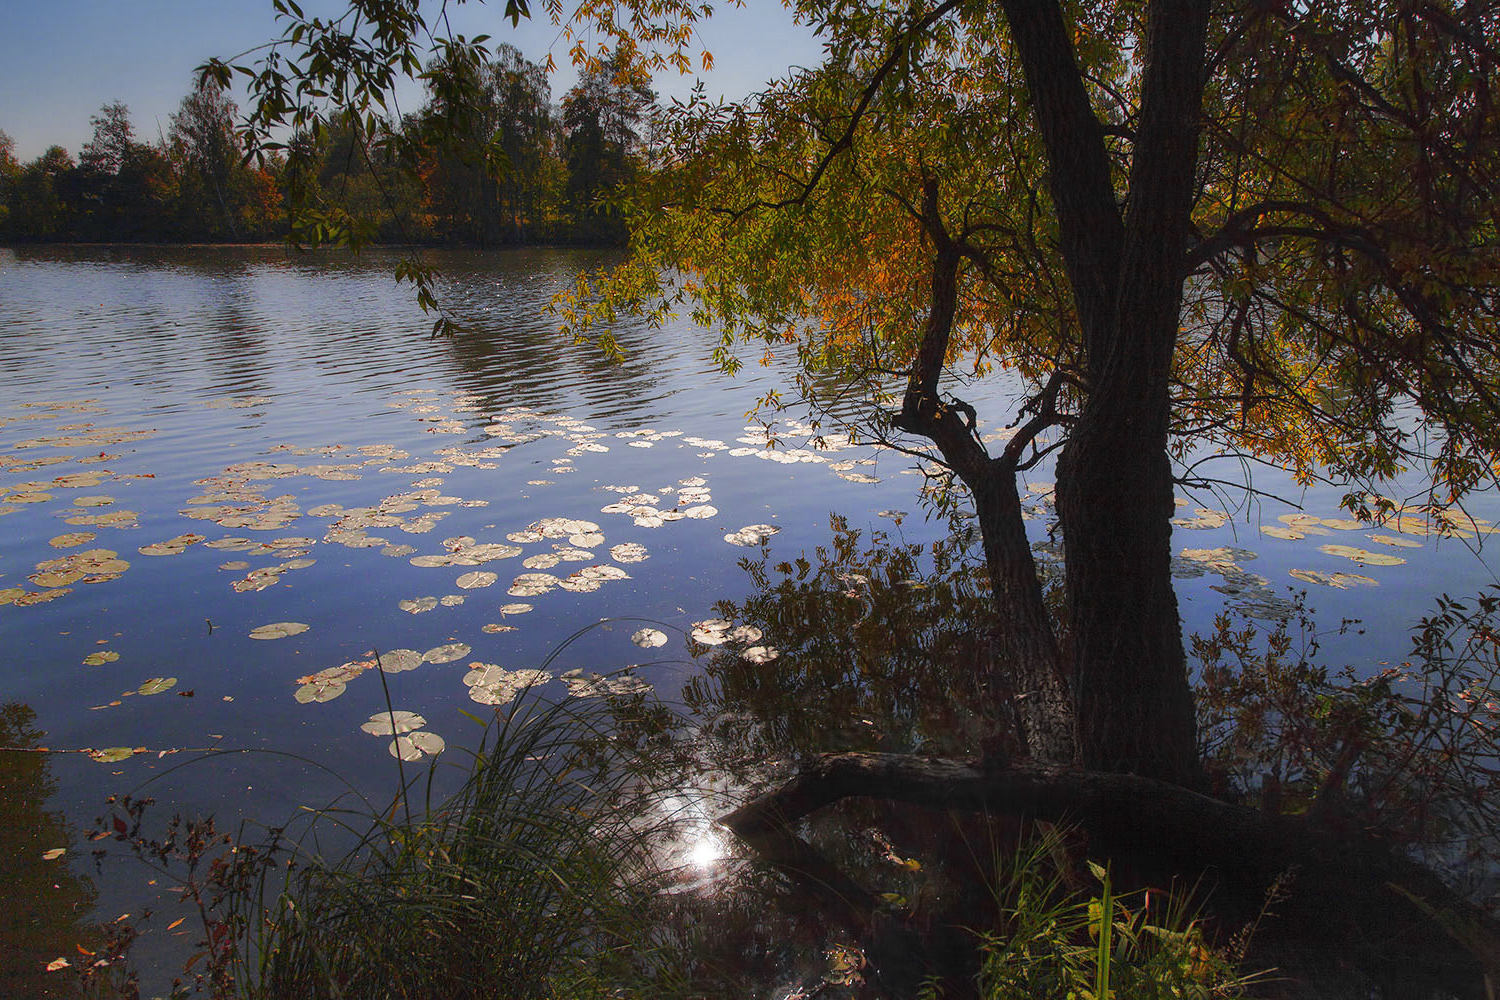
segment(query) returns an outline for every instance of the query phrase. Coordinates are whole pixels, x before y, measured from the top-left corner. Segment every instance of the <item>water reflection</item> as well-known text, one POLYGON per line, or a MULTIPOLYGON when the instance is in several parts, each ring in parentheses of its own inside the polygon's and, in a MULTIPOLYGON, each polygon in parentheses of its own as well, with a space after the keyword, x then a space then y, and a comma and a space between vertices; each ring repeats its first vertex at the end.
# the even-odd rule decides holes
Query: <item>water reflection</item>
POLYGON ((38 751, 46 734, 34 729, 35 712, 26 705, 12 702, 0 706, 0 943, 0 996, 10 998, 70 996, 67 974, 46 973, 46 965, 61 956, 76 964, 81 958, 77 948, 90 942, 89 917, 97 895, 92 884, 74 872, 69 859, 75 859, 73 831, 62 815, 45 807, 56 786, 50 771, 48 754, 38 751))

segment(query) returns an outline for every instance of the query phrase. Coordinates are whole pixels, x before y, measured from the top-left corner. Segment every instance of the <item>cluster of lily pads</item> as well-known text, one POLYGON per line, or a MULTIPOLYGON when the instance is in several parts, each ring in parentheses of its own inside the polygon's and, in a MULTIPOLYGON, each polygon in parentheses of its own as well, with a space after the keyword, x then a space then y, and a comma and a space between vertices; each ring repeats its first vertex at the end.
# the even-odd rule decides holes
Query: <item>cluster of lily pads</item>
MULTIPOLYGON (((256 592, 313 563, 318 544, 373 550, 423 569, 457 570, 451 590, 401 599, 397 608, 414 615, 463 604, 469 594, 505 583, 492 564, 518 558, 521 566, 505 588, 508 597, 530 600, 558 590, 582 594, 630 577, 627 567, 651 558, 646 546, 635 540, 610 541, 599 524, 582 518, 546 517, 492 539, 459 534, 442 540, 435 551, 419 551, 417 544, 458 507, 483 507, 488 501, 445 494, 443 476, 458 468, 500 470, 513 449, 550 438, 565 446, 527 486, 544 487, 613 447, 690 449, 701 458, 749 458, 781 464, 820 465, 849 483, 875 484, 873 453, 849 438, 793 420, 774 434, 763 425, 748 425, 733 443, 654 428, 603 431, 580 420, 520 406, 490 409, 476 396, 412 389, 399 391, 388 405, 407 413, 433 435, 472 437, 422 455, 387 444, 295 446, 283 443, 195 482, 199 490, 180 507, 182 517, 235 532, 216 539, 191 531, 136 547, 141 556, 172 557, 199 545, 238 556, 220 564, 238 593, 256 592), (270 485, 301 477, 344 484, 370 475, 420 477, 364 507, 328 502, 305 509, 294 494, 270 485), (310 518, 327 524, 296 536, 280 533, 310 518)), ((27 475, 69 461, 100 467, 14 482, 0 489, 0 516, 73 494, 58 516, 78 530, 51 538, 53 548, 70 549, 96 542, 98 531, 139 528, 139 516, 102 493, 73 493, 148 474, 119 475, 105 466, 119 455, 0 455, 0 475, 27 475)), ((631 665, 611 673, 516 669, 471 660, 462 679, 472 701, 489 707, 507 704, 528 689, 557 681, 574 697, 626 696, 650 688, 631 665)), ((641 529, 719 517, 707 476, 693 475, 655 487, 621 484, 601 487, 617 495, 599 510, 641 529)), ((1293 607, 1265 578, 1243 568, 1256 553, 1227 547, 1183 550, 1172 566, 1177 577, 1219 576, 1213 588, 1259 617, 1285 617, 1293 607)), ((293 697, 302 704, 326 702, 343 694, 348 684, 376 668, 392 674, 465 660, 473 649, 461 641, 422 651, 398 649, 369 654, 298 678, 293 697)), ((0 588, 0 606, 38 604, 69 593, 73 585, 115 580, 131 566, 111 548, 90 548, 38 563, 30 581, 43 589, 0 588)), ((1401 510, 1365 538, 1380 551, 1329 541, 1319 551, 1365 567, 1398 565, 1406 561, 1392 550, 1419 546, 1432 525, 1417 511, 1401 510)), ((780 655, 754 627, 708 618, 687 628, 688 651, 727 645, 750 663, 765 664, 780 655)), ((391 739, 390 752, 408 761, 442 749, 443 742, 415 712, 377 712, 362 729, 391 739)), ((22 450, 102 447, 144 439, 154 432, 79 423, 13 445, 22 450)), ((1288 541, 1373 527, 1351 519, 1292 514, 1260 528, 1267 537, 1288 541)), ((92 401, 64 401, 0 419, 0 425, 105 412, 92 401)), ((1375 579, 1361 573, 1292 569, 1298 581, 1335 587, 1374 586, 1375 579)), ((1184 530, 1223 528, 1232 518, 1223 512, 1198 506, 1173 522, 1184 530)), ((762 546, 781 529, 773 524, 750 524, 721 535, 727 544, 762 546)), ((1052 483, 1028 483, 1022 516, 1051 518, 1052 483)), ((309 629, 303 622, 273 622, 248 633, 256 641, 289 638, 309 629)), ((505 620, 532 611, 533 605, 519 600, 498 606, 499 620, 481 626, 488 635, 514 630, 505 620)), ((670 641, 665 631, 643 627, 630 637, 639 648, 658 649, 670 641)), ((272 404, 267 396, 239 396, 204 403, 236 409, 272 404)), ((155 694, 174 686, 176 678, 153 678, 127 694, 155 694)), ((1442 530, 1459 536, 1493 530, 1475 519, 1442 530)), ((113 651, 96 651, 83 662, 98 667, 119 658, 113 651)), ((878 514, 900 522, 906 513, 888 509, 878 514)), ((999 429, 984 439, 1001 441, 1010 431, 999 429)))

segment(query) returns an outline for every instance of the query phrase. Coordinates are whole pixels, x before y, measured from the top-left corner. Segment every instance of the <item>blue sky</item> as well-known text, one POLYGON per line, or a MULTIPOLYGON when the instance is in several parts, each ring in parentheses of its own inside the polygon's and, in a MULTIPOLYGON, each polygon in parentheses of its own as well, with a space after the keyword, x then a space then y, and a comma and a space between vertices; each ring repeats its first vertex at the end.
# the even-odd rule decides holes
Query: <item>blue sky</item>
MULTIPOLYGON (((270 0, 7 0, 0 42, 0 128, 16 141, 16 156, 25 163, 56 143, 75 156, 93 132, 88 120, 106 103, 118 100, 128 105, 138 138, 152 141, 169 127, 168 118, 191 87, 194 68, 210 56, 230 57, 279 34, 270 0)), ((773 0, 748 0, 746 8, 719 12, 699 32, 715 59, 714 71, 704 76, 710 96, 741 97, 792 65, 813 65, 819 61, 820 44, 773 0)), ((491 0, 486 6, 470 3, 455 10, 454 29, 469 36, 483 31, 541 61, 550 50, 560 66, 552 81, 555 101, 575 82, 565 44, 556 28, 542 18, 513 29, 503 17, 504 0, 491 0)), ((659 77, 656 89, 665 95, 686 96, 692 79, 659 77)), ((421 91, 414 86, 399 94, 404 108, 416 109, 421 91)), ((304 10, 336 12, 343 4, 304 0, 304 10)))

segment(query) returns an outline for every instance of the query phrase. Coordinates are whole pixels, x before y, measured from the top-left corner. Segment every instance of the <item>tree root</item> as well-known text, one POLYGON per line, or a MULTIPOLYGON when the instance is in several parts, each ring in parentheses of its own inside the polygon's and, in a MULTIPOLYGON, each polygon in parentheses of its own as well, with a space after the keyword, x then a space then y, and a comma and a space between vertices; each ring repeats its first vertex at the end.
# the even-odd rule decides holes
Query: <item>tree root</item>
POLYGON ((1390 974, 1438 982, 1464 996, 1484 997, 1488 984, 1500 984, 1500 922, 1444 884, 1436 874, 1399 853, 1399 848, 1358 833, 1339 833, 1297 817, 1267 815, 1250 807, 1227 803, 1172 784, 1128 774, 1092 771, 1024 761, 999 767, 884 753, 824 754, 783 785, 756 798, 720 819, 765 860, 836 905, 836 915, 854 929, 891 940, 891 911, 793 832, 794 825, 820 808, 846 798, 863 797, 941 810, 979 812, 1070 824, 1087 833, 1092 854, 1139 863, 1212 886, 1216 900, 1249 902, 1252 913, 1272 884, 1289 871, 1295 873, 1291 894, 1277 909, 1278 922, 1293 935, 1311 934, 1310 941, 1356 936, 1363 959, 1390 967, 1390 974))

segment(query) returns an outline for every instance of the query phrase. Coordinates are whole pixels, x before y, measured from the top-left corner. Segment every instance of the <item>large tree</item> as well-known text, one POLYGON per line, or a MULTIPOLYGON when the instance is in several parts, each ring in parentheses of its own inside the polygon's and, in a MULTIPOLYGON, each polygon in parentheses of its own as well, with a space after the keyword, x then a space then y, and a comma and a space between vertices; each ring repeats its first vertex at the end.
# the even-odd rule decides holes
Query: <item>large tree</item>
MULTIPOLYGON (((663 124, 668 146, 634 216, 631 262, 602 284, 599 311, 692 309, 725 332, 727 359, 735 339, 797 340, 809 369, 880 390, 901 381, 881 427, 927 441, 973 499, 995 596, 996 670, 1009 674, 1026 747, 1036 757, 1192 784, 1199 780, 1192 703, 1169 562, 1176 460, 1193 448, 1224 447, 1314 474, 1375 480, 1414 465, 1431 472, 1437 506, 1492 478, 1500 451, 1495 340, 1500 129, 1492 96, 1500 83, 1499 14, 1487 3, 1280 4, 1161 0, 1144 3, 803 0, 794 9, 827 39, 825 65, 792 75, 739 106, 690 102, 663 124), (1044 607, 1017 497, 1016 474, 1054 452, 1066 559, 1066 614, 1059 624, 1044 607), (1032 387, 1008 445, 992 455, 949 376, 1000 366, 1032 387)), ((685 63, 696 6, 582 3, 572 24, 590 21, 637 65, 685 63)), ((316 83, 338 82, 344 104, 367 107, 388 81, 375 72, 336 74, 363 61, 405 65, 425 26, 418 8, 404 8, 360 49, 320 34, 308 49, 316 83)), ((254 128, 305 113, 275 62, 259 70, 254 128)), ((1380 499, 1356 490, 1350 505, 1381 514, 1380 499)), ((578 307, 567 312, 577 330, 593 315, 578 307)), ((603 62, 579 47, 586 69, 603 62)))

